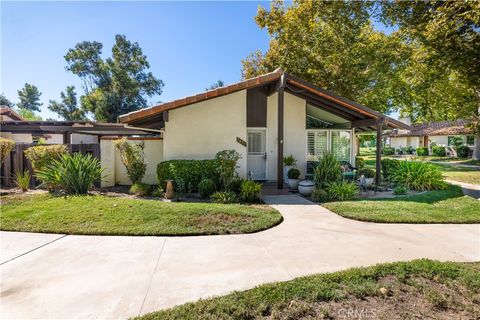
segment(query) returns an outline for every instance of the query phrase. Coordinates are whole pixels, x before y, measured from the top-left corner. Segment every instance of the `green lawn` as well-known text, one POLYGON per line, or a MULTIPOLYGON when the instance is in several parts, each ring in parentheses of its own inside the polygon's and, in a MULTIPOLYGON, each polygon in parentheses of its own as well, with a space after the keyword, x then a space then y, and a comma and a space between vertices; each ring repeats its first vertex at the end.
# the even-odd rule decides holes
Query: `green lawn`
POLYGON ((363 221, 367 221, 387 223, 480 223, 480 201, 474 199, 463 195, 461 188, 456 186, 450 186, 448 190, 432 191, 412 196, 406 196, 388 199, 356 200, 352 201, 324 203, 323 206, 336 213, 344 217, 363 221))
POLYGON ((17 231, 74 234, 117 235, 195 235, 249 233, 266 229, 278 224, 283 220, 279 212, 267 206, 260 205, 252 206, 237 204, 228 205, 204 203, 168 203, 155 200, 132 199, 102 196, 98 195, 84 196, 57 197, 46 194, 28 196, 22 195, 1 197, 2 203, 0 217, 0 230, 17 231))
POLYGON ((412 261, 378 265, 366 268, 360 268, 327 274, 322 274, 298 278, 290 281, 263 285, 247 291, 237 292, 228 295, 185 304, 174 308, 145 315, 137 318, 143 320, 166 319, 332 319, 451 319, 455 318, 476 319, 480 314, 480 306, 478 302, 480 291, 480 263, 464 263, 442 262, 423 259, 412 261), (346 316, 356 311, 357 316, 346 316))
POLYGON ((475 184, 480 184, 480 166, 478 169, 474 168, 470 168, 454 166, 450 165, 437 165, 443 173, 444 177, 447 179, 466 183, 475 184))

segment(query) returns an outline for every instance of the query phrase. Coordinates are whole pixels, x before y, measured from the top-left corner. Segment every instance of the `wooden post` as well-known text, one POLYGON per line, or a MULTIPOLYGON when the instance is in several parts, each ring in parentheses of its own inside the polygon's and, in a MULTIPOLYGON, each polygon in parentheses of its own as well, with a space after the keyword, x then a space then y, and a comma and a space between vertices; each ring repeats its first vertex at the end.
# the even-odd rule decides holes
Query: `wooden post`
POLYGON ((379 121, 379 122, 376 127, 376 169, 375 182, 377 188, 380 185, 381 181, 381 161, 382 141, 382 121, 379 121))
POLYGON ((69 132, 65 132, 63 135, 63 144, 70 144, 71 142, 71 133, 69 132))
POLYGON ((277 150, 277 189, 283 189, 283 183, 284 185, 283 176, 283 157, 284 123, 284 98, 285 78, 284 80, 285 75, 282 75, 279 86, 278 91, 278 132, 277 137, 278 141, 277 150))
POLYGON ((11 158, 12 152, 11 152, 7 154, 5 159, 4 160, 3 165, 4 177, 3 186, 8 187, 12 186, 11 185, 11 177, 12 179, 11 172, 12 171, 11 164, 11 158))

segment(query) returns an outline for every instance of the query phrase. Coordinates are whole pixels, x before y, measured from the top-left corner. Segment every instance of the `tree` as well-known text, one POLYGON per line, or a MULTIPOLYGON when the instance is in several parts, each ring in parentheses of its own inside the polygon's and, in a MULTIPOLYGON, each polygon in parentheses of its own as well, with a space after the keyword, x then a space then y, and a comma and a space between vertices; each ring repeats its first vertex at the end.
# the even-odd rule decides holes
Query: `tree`
POLYGON ((116 35, 111 57, 104 60, 101 56, 103 45, 98 42, 92 42, 86 41, 79 43, 65 55, 67 65, 66 69, 77 75, 83 80, 83 84, 86 94, 80 98, 82 109, 93 113, 96 120, 101 121, 116 122, 118 116, 147 106, 146 96, 151 96, 162 93, 163 83, 160 79, 155 78, 151 72, 147 72, 150 66, 138 43, 128 41, 124 35, 116 35))
POLYGON ((218 81, 214 83, 204 90, 207 91, 208 91, 216 89, 224 86, 224 82, 222 80, 218 80, 218 81))
POLYGON ((0 106, 6 106, 12 108, 14 107, 14 103, 11 102, 4 94, 0 94, 0 106))
POLYGON ((474 98, 475 103, 446 107, 453 118, 471 118, 473 126, 476 132, 476 146, 473 154, 474 159, 480 159, 480 33, 480 1, 425 1, 382 1, 380 16, 384 22, 399 28, 399 33, 403 35, 407 41, 416 41, 422 44, 429 51, 432 64, 448 73, 453 73, 457 80, 462 83, 462 92, 469 91, 468 96, 474 98))
POLYGON ((34 113, 36 112, 33 111, 28 109, 20 108, 16 110, 17 112, 23 119, 31 121, 41 121, 42 119, 42 117, 34 113))
POLYGON ((75 121, 88 120, 86 116, 85 111, 78 106, 76 94, 74 86, 67 86, 66 92, 61 92, 61 103, 50 99, 48 109, 60 115, 64 119, 68 121, 75 121))
POLYGON ((271 38, 268 51, 264 54, 255 52, 242 61, 243 67, 242 77, 249 78, 281 67, 286 71, 324 88, 383 112, 395 107, 401 84, 397 71, 403 67, 410 49, 400 38, 386 35, 374 29, 370 20, 371 2, 316 1, 295 1, 289 6, 279 1, 273 1, 269 11, 260 7, 255 19, 260 28, 266 28, 271 38))
POLYGON ((18 94, 20 102, 16 104, 18 108, 33 111, 40 111, 40 107, 43 103, 40 102, 41 93, 36 86, 26 83, 25 84, 24 89, 18 90, 18 94))

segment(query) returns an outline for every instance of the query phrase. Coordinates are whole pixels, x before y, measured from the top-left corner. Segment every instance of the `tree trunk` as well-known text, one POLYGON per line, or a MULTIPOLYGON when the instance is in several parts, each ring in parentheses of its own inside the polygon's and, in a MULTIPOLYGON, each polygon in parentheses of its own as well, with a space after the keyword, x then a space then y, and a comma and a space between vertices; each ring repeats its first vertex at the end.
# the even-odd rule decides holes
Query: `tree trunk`
POLYGON ((480 130, 477 129, 476 135, 475 136, 473 154, 472 159, 475 160, 480 160, 480 130))

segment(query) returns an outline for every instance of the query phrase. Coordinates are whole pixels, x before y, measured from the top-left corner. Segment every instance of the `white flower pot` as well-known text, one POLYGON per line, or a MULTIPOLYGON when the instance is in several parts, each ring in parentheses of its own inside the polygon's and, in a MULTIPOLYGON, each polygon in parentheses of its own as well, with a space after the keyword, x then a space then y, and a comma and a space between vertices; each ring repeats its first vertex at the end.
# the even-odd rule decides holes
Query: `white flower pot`
POLYGON ((365 181, 366 187, 370 187, 372 186, 374 182, 374 178, 365 178, 365 181))
POLYGON ((288 182, 288 172, 293 166, 288 165, 284 165, 283 170, 283 178, 284 182, 288 182))
POLYGON ((308 197, 312 194, 315 187, 315 185, 313 181, 309 180, 302 180, 298 185, 298 190, 300 194, 306 197, 308 197))
POLYGON ((288 179, 288 185, 290 189, 295 190, 298 188, 298 185, 300 181, 300 179, 288 179))

